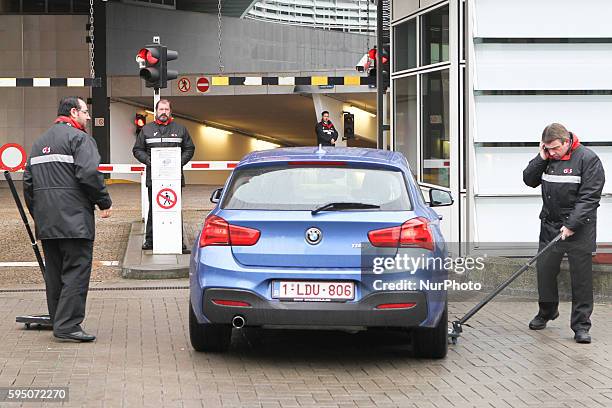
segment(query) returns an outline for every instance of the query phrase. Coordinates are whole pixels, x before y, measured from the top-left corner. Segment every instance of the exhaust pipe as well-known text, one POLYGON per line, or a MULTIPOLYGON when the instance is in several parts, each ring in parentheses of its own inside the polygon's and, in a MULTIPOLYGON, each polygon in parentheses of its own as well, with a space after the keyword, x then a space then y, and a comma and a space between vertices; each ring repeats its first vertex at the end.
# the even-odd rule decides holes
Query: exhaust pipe
POLYGON ((245 325, 245 321, 244 317, 240 316, 241 315, 237 315, 233 317, 231 322, 233 327, 237 329, 241 329, 245 325))

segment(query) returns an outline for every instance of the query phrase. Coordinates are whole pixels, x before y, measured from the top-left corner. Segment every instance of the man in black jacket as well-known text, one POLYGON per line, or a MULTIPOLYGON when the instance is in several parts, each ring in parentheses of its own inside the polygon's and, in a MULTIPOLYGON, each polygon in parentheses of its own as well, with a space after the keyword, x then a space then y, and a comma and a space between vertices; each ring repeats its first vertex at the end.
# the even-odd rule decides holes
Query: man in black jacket
POLYGON ((589 332, 591 325, 590 317, 593 309, 592 268, 592 254, 596 249, 596 226, 597 210, 605 181, 603 166, 597 155, 591 150, 580 144, 578 137, 570 132, 561 124, 553 123, 544 129, 538 155, 532 160, 522 174, 525 184, 534 188, 541 185, 543 207, 540 214, 541 224, 539 243, 540 250, 561 232, 562 240, 539 258, 536 265, 539 297, 539 312, 528 325, 531 330, 545 329, 547 321, 556 319, 559 315, 558 306, 559 302, 557 280, 563 255, 567 253, 570 267, 572 294, 571 328, 575 333, 574 340, 579 343, 591 343, 589 332))
POLYGON ((184 126, 173 121, 170 102, 165 99, 160 99, 156 105, 156 117, 154 122, 145 125, 141 130, 136 139, 133 149, 133 155, 137 160, 146 165, 146 184, 148 188, 149 209, 146 227, 145 241, 141 249, 153 249, 152 196, 151 169, 151 148, 168 147, 181 147, 181 185, 185 185, 184 175, 182 170, 182 166, 188 163, 194 155, 195 147, 187 130, 184 126))
POLYGON ((86 103, 78 97, 66 97, 60 101, 57 118, 54 125, 34 143, 24 172, 23 185, 26 204, 35 222, 37 237, 42 240, 45 259, 45 279, 48 309, 53 326, 54 336, 59 339, 85 342, 96 340, 94 336, 83 331, 81 324, 84 319, 89 280, 91 272, 95 229, 94 206, 98 206, 102 218, 110 217, 112 201, 107 191, 102 174, 98 170, 100 158, 95 140, 84 131, 90 117, 86 103))
POLYGON ((329 119, 329 111, 322 111, 322 120, 316 124, 315 129, 317 136, 317 144, 325 146, 334 146, 338 138, 338 133, 333 124, 329 119))

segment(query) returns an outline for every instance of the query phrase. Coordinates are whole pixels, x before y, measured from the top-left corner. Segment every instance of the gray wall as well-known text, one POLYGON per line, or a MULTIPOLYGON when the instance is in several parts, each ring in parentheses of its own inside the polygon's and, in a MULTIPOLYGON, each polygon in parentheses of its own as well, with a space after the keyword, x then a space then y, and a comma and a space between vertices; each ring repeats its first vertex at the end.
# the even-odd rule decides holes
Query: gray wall
MULTIPOLYGON (((88 46, 85 40, 86 35, 85 28, 87 17, 83 15, 62 16, 40 15, 0 15, 0 77, 89 77, 88 46)), ((89 97, 89 88, 0 88, 0 145, 7 143, 20 143, 30 153, 31 146, 36 138, 50 127, 56 116, 59 99, 63 96, 70 95, 89 97)))
MULTIPOLYGON (((225 17, 222 22, 222 54, 226 73, 253 72, 264 72, 345 68, 353 68, 367 49, 367 36, 269 23, 225 17)), ((153 35, 160 35, 162 44, 179 52, 179 60, 170 64, 171 68, 183 73, 218 73, 218 23, 216 15, 150 8, 118 3, 109 3, 107 24, 108 30, 108 75, 137 75, 138 69, 134 58, 141 47, 152 42, 153 35)), ((371 36, 369 44, 374 46, 375 40, 371 36)))

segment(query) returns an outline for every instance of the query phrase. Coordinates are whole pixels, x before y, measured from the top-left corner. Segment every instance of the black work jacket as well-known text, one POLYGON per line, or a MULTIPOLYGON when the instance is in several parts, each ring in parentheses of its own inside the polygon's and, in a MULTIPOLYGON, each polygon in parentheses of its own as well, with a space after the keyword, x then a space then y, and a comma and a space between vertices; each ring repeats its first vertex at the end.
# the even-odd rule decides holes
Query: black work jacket
POLYGON ((559 229, 563 226, 575 232, 575 236, 569 237, 568 241, 584 241, 594 248, 597 213, 605 180, 604 170, 600 159, 592 150, 578 143, 574 135, 572 151, 561 160, 543 160, 539 154, 531 160, 523 173, 523 181, 529 186, 534 187, 541 186, 543 205, 540 215, 542 222, 541 239, 549 241, 559 233, 559 229))
POLYGON ((95 235, 94 205, 103 210, 111 207, 112 202, 105 185, 103 175, 98 170, 100 159, 96 142, 90 135, 65 123, 56 123, 33 144, 31 153, 27 161, 23 179, 23 186, 25 202, 35 222, 37 239, 84 239, 93 240, 95 235))
MULTIPOLYGON (((133 149, 133 155, 137 160, 146 165, 146 185, 151 187, 151 148, 170 147, 181 147, 181 166, 183 166, 189 162, 194 155, 195 147, 189 134, 186 128, 182 125, 173 121, 166 125, 160 125, 155 122, 146 124, 141 130, 136 139, 133 149)), ((182 187, 185 185, 184 174, 181 167, 182 187)))
POLYGON ((315 126, 315 130, 317 135, 317 144, 320 144, 324 146, 335 146, 331 142, 332 139, 338 140, 338 133, 331 121, 326 124, 321 121, 315 126))

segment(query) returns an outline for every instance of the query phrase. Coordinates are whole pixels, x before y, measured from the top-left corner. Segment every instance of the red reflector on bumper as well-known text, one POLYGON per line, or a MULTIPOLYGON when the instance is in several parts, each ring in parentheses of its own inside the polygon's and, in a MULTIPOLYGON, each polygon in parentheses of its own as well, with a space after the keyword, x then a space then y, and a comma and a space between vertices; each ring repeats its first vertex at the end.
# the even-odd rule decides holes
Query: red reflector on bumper
POLYGON ((381 304, 375 307, 378 309, 408 309, 413 307, 416 306, 416 303, 391 303, 387 304, 381 304))
POLYGON ((249 303, 241 301, 229 300, 218 299, 214 299, 211 301, 215 304, 222 306, 244 307, 252 307, 249 303))

